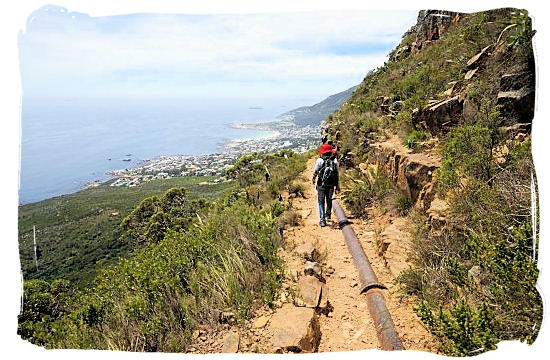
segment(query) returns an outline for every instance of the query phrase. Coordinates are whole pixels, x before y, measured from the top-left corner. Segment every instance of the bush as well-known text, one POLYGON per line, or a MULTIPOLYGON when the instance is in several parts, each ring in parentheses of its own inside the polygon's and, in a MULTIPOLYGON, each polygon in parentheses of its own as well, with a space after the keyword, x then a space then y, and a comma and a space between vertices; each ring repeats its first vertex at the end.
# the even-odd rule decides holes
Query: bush
POLYGON ((412 206, 412 203, 409 196, 406 194, 402 194, 397 198, 397 202, 396 206, 400 215, 404 216, 408 213, 412 206))
POLYGON ((424 323, 428 325, 430 331, 435 334, 443 338, 445 353, 456 356, 470 356, 483 351, 494 349, 498 339, 492 331, 494 327, 493 320, 494 315, 487 305, 483 304, 479 309, 474 309, 465 303, 461 302, 453 306, 452 311, 445 311, 441 307, 435 315, 430 308, 422 302, 415 310, 418 315, 424 323))
POLYGON ((369 168, 369 178, 359 173, 354 176, 348 175, 345 179, 343 186, 341 198, 353 217, 365 216, 367 208, 372 204, 374 200, 382 198, 392 186, 391 181, 385 174, 379 172, 374 168, 369 168))
POLYGON ((496 145, 493 141, 492 130, 478 123, 473 125, 465 125, 459 126, 453 129, 448 137, 443 149, 442 162, 442 166, 436 172, 436 176, 441 185, 446 189, 450 189, 460 185, 459 179, 463 177, 472 177, 475 179, 488 182, 491 179, 493 171, 493 152, 496 145))
POLYGON ((301 197, 304 198, 305 196, 305 187, 303 183, 294 181, 295 182, 290 183, 289 188, 288 186, 289 195, 293 195, 297 197, 301 197))
POLYGON ((405 146, 410 149, 414 149, 416 150, 420 148, 421 143, 427 139, 428 139, 429 135, 427 132, 418 130, 413 130, 407 137, 403 144, 405 146))
MULTIPOLYGON (((422 284, 418 294, 423 303, 418 314, 434 333, 444 339, 446 353, 457 355, 468 355, 478 348, 491 349, 501 339, 519 339, 532 343, 537 335, 542 317, 542 302, 536 287, 538 272, 534 256, 537 245, 531 220, 539 215, 531 213, 531 174, 533 166, 530 154, 530 143, 526 143, 512 146, 505 162, 492 170, 492 180, 487 182, 483 176, 484 172, 462 170, 465 174, 459 186, 447 189, 450 210, 445 227, 436 231, 419 230, 414 241, 414 262, 422 279, 403 277, 404 290, 408 292, 422 284), (450 311, 440 309, 442 304, 457 303, 450 311), (488 304, 492 304, 490 316, 488 312, 488 304), (475 265, 477 271, 469 274, 475 265)), ((469 163, 470 159, 461 154, 460 164, 469 163)), ((477 160, 478 154, 470 154, 477 160)))

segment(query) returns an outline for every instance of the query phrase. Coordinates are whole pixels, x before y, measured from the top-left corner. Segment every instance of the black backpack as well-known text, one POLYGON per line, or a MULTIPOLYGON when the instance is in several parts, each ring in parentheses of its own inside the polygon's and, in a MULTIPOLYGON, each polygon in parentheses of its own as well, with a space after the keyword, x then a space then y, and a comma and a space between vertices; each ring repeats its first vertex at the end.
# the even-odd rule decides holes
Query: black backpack
POLYGON ((335 162, 329 157, 324 159, 323 164, 319 172, 319 177, 318 184, 319 186, 328 188, 331 187, 336 186, 337 182, 337 178, 338 174, 335 162))

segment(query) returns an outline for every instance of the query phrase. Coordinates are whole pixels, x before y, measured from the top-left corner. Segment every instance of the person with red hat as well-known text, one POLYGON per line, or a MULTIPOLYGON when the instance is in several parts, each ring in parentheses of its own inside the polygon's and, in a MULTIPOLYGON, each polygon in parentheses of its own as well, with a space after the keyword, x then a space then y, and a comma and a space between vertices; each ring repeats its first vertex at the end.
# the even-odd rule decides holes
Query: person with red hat
POLYGON ((316 163, 313 175, 312 182, 314 185, 317 177, 317 183, 316 187, 318 194, 320 225, 322 227, 326 226, 326 220, 330 220, 332 207, 332 198, 335 188, 337 193, 340 191, 339 182, 339 169, 338 162, 335 155, 336 152, 330 144, 326 143, 321 146, 319 150, 320 156, 316 163))

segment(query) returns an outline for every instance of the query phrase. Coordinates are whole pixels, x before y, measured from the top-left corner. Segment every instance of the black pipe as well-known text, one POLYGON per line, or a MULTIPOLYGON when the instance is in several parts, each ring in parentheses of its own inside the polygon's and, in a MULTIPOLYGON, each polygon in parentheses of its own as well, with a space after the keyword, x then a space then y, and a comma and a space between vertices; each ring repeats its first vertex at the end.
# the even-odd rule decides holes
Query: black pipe
POLYGON ((332 206, 338 219, 340 229, 342 230, 346 244, 358 271, 361 284, 360 293, 365 293, 369 312, 374 322, 379 342, 383 350, 404 350, 404 347, 396 331, 390 314, 386 306, 384 297, 380 289, 387 289, 384 285, 379 282, 365 253, 352 227, 343 210, 336 199, 332 199, 332 206))

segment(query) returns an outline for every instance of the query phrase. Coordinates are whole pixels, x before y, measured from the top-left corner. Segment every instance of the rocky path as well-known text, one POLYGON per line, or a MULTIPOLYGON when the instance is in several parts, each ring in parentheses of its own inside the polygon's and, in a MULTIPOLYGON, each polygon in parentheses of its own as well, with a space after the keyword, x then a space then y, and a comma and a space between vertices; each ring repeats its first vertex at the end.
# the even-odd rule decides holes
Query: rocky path
MULTIPOLYGON (((342 351, 379 348, 373 322, 369 315, 364 295, 359 294, 358 275, 334 216, 330 225, 322 229, 318 223, 318 214, 315 188, 308 182, 304 199, 298 198, 293 201, 293 208, 302 215, 304 223, 285 232, 285 243, 298 246, 308 242, 314 243, 323 256, 322 261, 324 276, 328 290, 328 299, 334 311, 319 317, 321 339, 318 351, 342 351)), ((435 341, 425 329, 412 310, 412 303, 403 297, 393 280, 400 271, 408 267, 407 253, 409 238, 408 231, 412 226, 409 219, 401 218, 393 219, 389 216, 376 216, 367 221, 352 220, 354 230, 380 281, 389 288, 384 294, 395 325, 406 349, 435 351, 435 341)), ((315 159, 310 159, 303 178, 309 179, 313 171, 315 159)), ((297 266, 295 258, 288 258, 289 265, 297 266)))
MULTIPOLYGON (((257 352, 262 353, 285 352, 334 352, 371 349, 380 349, 373 323, 368 311, 365 295, 359 294, 359 284, 358 275, 334 215, 328 226, 323 228, 319 226, 316 192, 310 181, 316 159, 310 159, 301 179, 306 190, 303 198, 284 198, 302 218, 300 224, 283 231, 284 244, 279 253, 285 259, 287 271, 274 310, 264 307, 256 311, 252 320, 246 326, 226 325, 219 333, 208 335, 196 334, 196 348, 192 348, 191 352, 207 353, 226 352, 257 352), (316 268, 320 264, 320 272, 316 268)), ((354 230, 380 282, 388 287, 384 292, 387 307, 391 314, 398 333, 406 349, 437 352, 436 340, 426 330, 413 311, 413 301, 402 294, 393 279, 408 266, 409 231, 413 225, 408 218, 387 214, 381 214, 372 209, 368 221, 352 219, 354 230)))

